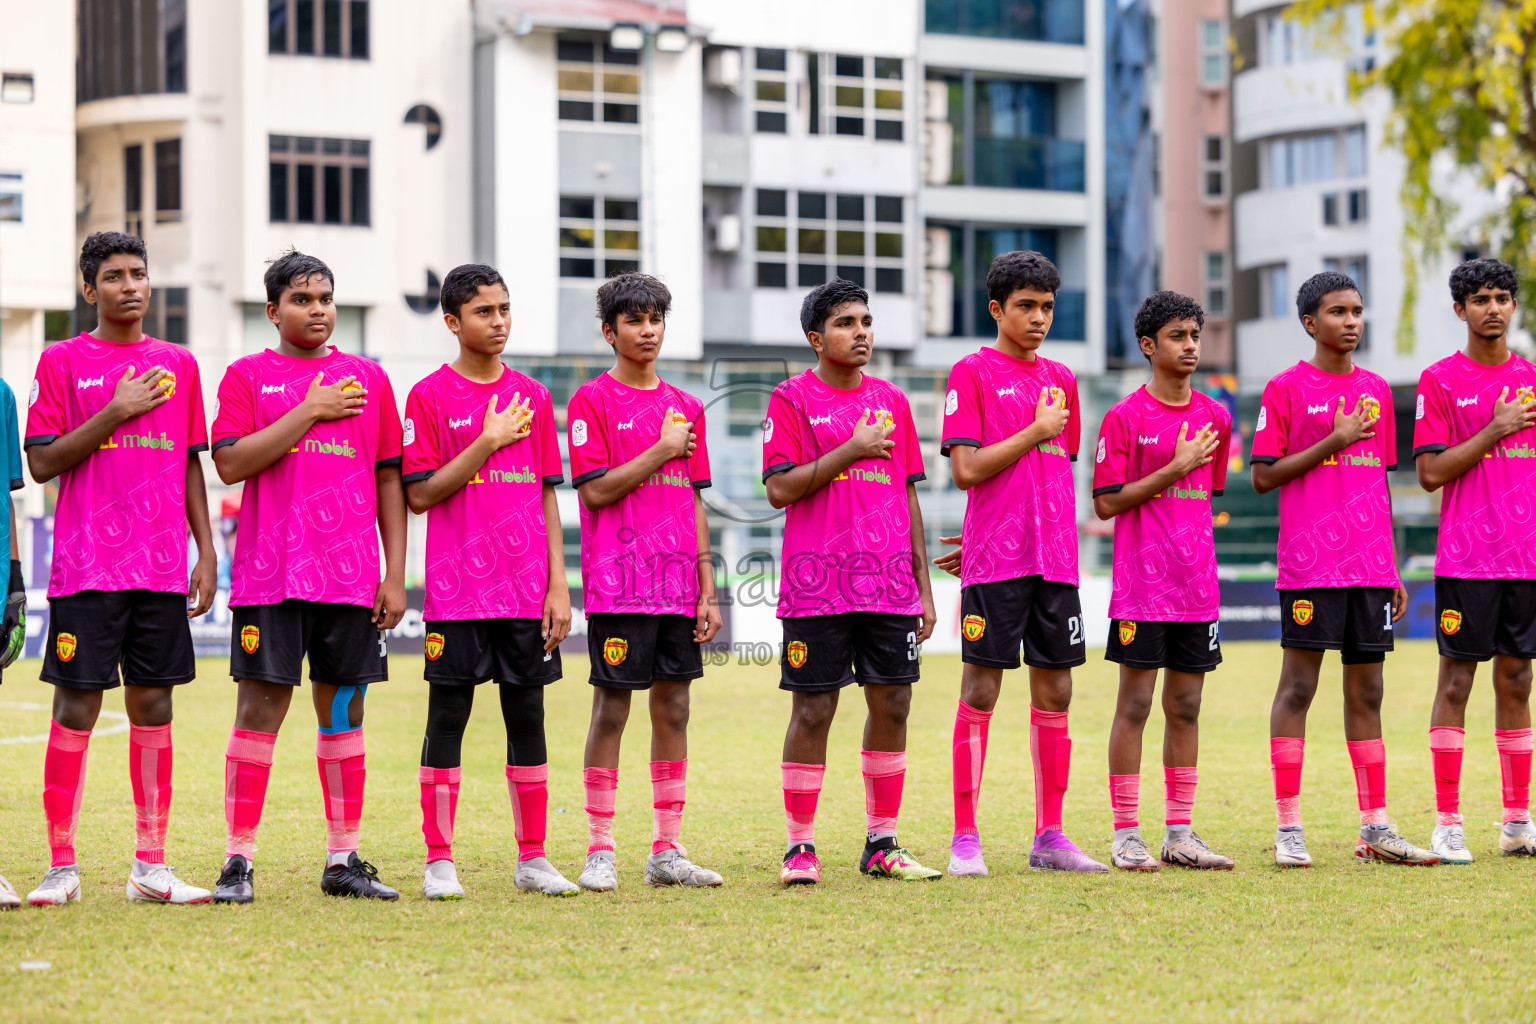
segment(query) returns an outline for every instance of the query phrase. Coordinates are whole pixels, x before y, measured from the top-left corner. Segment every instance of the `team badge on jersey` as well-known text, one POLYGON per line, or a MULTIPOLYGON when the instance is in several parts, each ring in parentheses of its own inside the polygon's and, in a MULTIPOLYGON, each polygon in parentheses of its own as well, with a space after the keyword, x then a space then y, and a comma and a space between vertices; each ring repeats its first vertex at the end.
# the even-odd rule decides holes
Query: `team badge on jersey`
POLYGON ((1301 599, 1293 602, 1292 611, 1294 621, 1299 625, 1305 626, 1313 620, 1314 604, 1310 600, 1301 599))
POLYGON ((363 385, 358 381, 354 379, 341 389, 344 392, 358 390, 363 390, 363 385))
POLYGON ((798 669, 805 664, 808 656, 808 648, 805 642, 797 640, 789 643, 786 649, 787 660, 791 666, 798 669))
POLYGON ((767 417, 764 422, 763 433, 763 440, 764 444, 771 443, 774 432, 774 422, 772 417, 767 417))
POLYGON ((1361 395, 1361 402, 1365 415, 1369 418, 1379 418, 1381 409, 1379 400, 1372 396, 1368 395, 1361 395))
POLYGON ((1415 416, 1416 420, 1422 420, 1425 416, 1425 399, 1423 394, 1418 394, 1416 400, 1416 409, 1415 416))
POLYGON ((883 427, 890 427, 894 426, 894 416, 889 410, 881 409, 874 412, 874 420, 883 427))
POLYGON ((611 637, 604 642, 603 653, 605 661, 612 666, 616 666, 622 663, 627 657, 628 643, 626 639, 611 637))
POLYGON ((1106 440, 1101 437, 1098 441, 1096 458, 1096 462, 1101 463, 1105 461, 1107 454, 1106 440))
POLYGON ((1120 644, 1124 646, 1131 644, 1134 640, 1136 635, 1137 625, 1135 621, 1129 620, 1120 620, 1118 627, 1118 633, 1120 644))
POLYGON ((962 631, 964 638, 972 642, 979 641, 984 634, 986 626, 985 618, 979 615, 971 614, 965 616, 962 621, 962 631))
POLYGON ((1463 617, 1459 611, 1447 609, 1442 612, 1440 619, 1440 629, 1447 635, 1453 635, 1461 628, 1463 617))
POLYGON ((956 389, 950 389, 947 394, 945 408, 945 415, 952 415, 958 410, 958 393, 956 389))
POLYGON ((77 643, 75 635, 71 633, 61 633, 57 635, 56 646, 56 653, 60 661, 67 662, 73 659, 76 651, 77 643))
POLYGON ((439 659, 443 652, 445 642, 443 634, 433 632, 427 634, 425 642, 425 653, 427 658, 434 661, 439 659))
POLYGON ((1516 393, 1516 401, 1521 404, 1528 405, 1536 403, 1536 388, 1527 385, 1519 387, 1516 393))
POLYGON ((170 371, 164 371, 161 382, 168 385, 164 393, 166 398, 170 398, 174 396, 175 390, 176 378, 174 373, 170 371))
POLYGON ((1065 407, 1067 403, 1067 396, 1065 390, 1059 387, 1052 386, 1049 390, 1051 400, 1051 404, 1059 406, 1065 407))
POLYGON ((259 647, 260 639, 260 628, 252 624, 242 627, 240 638, 242 649, 248 654, 254 654, 259 647))

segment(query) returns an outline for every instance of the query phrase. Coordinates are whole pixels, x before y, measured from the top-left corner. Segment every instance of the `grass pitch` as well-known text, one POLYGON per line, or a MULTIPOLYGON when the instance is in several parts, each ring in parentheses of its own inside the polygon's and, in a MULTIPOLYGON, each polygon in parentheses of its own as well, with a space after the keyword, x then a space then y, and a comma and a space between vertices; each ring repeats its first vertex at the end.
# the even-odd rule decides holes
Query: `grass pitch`
MULTIPOLYGON (((992 727, 981 818, 992 877, 909 884, 864 879, 853 864, 862 842, 862 790, 857 761, 863 702, 850 689, 833 732, 817 835, 827 869, 821 886, 783 890, 775 879, 784 840, 778 761, 788 703, 772 666, 714 669, 695 689, 685 841, 695 859, 725 874, 719 891, 652 891, 640 879, 651 828, 647 720, 637 700, 621 766, 617 824, 621 890, 560 901, 516 891, 499 708, 485 687, 467 736, 455 851, 467 901, 434 905, 420 898, 422 857, 416 771, 427 697, 418 659, 393 659, 393 680, 370 691, 366 726, 370 768, 362 851, 403 894, 398 905, 333 900, 318 893, 324 831, 307 700, 296 699, 277 752, 256 858, 258 903, 248 907, 131 906, 122 896, 133 834, 125 732, 93 741, 78 846, 85 891, 83 904, 0 916, 0 1020, 698 1020, 1330 1020, 1371 1017, 1390 1007, 1431 1020, 1529 1020, 1536 1011, 1530 942, 1536 863, 1498 857, 1499 784, 1489 683, 1481 678, 1469 712, 1463 800, 1476 865, 1415 870, 1352 862, 1357 810, 1342 733, 1337 660, 1330 658, 1310 729, 1302 804, 1317 868, 1280 873, 1267 860, 1273 825, 1266 724, 1280 653, 1274 644, 1233 644, 1206 689, 1196 826, 1215 848, 1238 859, 1234 873, 1072 878, 1026 870, 1033 819, 1025 677, 1011 672, 992 727)), ((235 698, 222 662, 208 661, 177 697, 175 790, 168 857, 185 879, 210 887, 221 865, 223 756, 235 698)), ((914 699, 901 838, 925 864, 944 868, 951 820, 949 756, 959 659, 927 657, 914 699)), ((1406 835, 1427 844, 1434 808, 1426 728, 1436 666, 1433 644, 1406 643, 1389 659, 1386 728, 1390 810, 1406 835)), ((548 690, 551 860, 574 879, 586 851, 579 764, 589 699, 584 659, 567 659, 565 681, 548 690)), ((1068 833, 1106 861, 1110 824, 1104 761, 1117 675, 1096 655, 1076 677, 1073 783, 1065 803, 1068 833)), ((43 743, 0 744, 0 868, 24 895, 48 866, 40 795, 43 743)), ((49 694, 31 662, 8 671, 0 697, 0 738, 45 734, 49 694)), ((1161 828, 1160 713, 1154 712, 1145 742, 1143 828, 1150 838, 1161 828)))

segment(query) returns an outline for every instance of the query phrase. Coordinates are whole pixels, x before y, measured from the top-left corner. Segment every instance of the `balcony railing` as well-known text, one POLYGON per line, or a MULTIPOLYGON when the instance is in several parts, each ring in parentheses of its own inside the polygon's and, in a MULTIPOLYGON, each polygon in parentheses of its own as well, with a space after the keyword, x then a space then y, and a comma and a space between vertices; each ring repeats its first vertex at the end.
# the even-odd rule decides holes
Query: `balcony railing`
POLYGON ((1085 187, 1085 143, 1080 140, 1041 136, 1008 138, 978 137, 971 140, 971 180, 964 183, 965 163, 965 139, 957 134, 954 144, 955 150, 956 184, 967 183, 976 186, 1074 192, 1083 192, 1085 187))
POLYGON ((930 33, 1009 39, 1078 45, 1084 43, 1084 16, 1082 0, 926 0, 926 31, 930 33))

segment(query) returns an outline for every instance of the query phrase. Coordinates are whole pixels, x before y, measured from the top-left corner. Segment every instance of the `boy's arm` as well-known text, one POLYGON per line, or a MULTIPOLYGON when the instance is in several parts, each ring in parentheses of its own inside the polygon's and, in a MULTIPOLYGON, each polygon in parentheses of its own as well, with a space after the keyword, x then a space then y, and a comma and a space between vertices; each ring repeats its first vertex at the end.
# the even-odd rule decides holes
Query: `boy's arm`
POLYGON ((983 447, 954 444, 949 449, 952 476, 958 488, 966 490, 996 475, 1020 460, 1028 451, 1059 436, 1068 426, 1072 411, 1064 404, 1057 404, 1047 388, 1042 387, 1033 423, 1002 441, 983 447))
POLYGON ((866 408, 850 439, 823 456, 768 476, 765 481, 768 499, 774 508, 781 509, 808 497, 834 480, 856 461, 863 458, 890 459, 895 442, 890 439, 895 430, 895 422, 872 419, 871 409, 866 408))
POLYGON ((601 509, 617 503, 644 483, 647 478, 673 459, 689 457, 698 443, 690 422, 675 422, 677 411, 669 407, 656 442, 633 459, 577 485, 578 494, 584 506, 591 510, 601 509))
POLYGON ((78 466, 101 446, 120 425, 169 401, 166 391, 170 386, 163 367, 155 366, 141 375, 134 376, 134 367, 130 366, 115 386, 113 397, 105 407, 85 422, 50 442, 31 444, 25 449, 29 468, 36 482, 44 483, 78 466))
POLYGON ((572 622, 572 615, 568 585, 565 573, 563 535, 554 485, 547 484, 542 487, 543 515, 547 539, 549 576, 543 611, 542 632, 545 652, 554 650, 568 636, 572 622))
POLYGON ((697 564, 700 588, 700 596, 696 613, 696 623, 693 638, 695 642, 702 643, 711 641, 720 630, 722 622, 718 607, 710 545, 708 522, 700 491, 693 489, 697 544, 697 564))
POLYGON ((1509 388, 1505 387, 1496 401, 1490 422, 1470 438, 1454 446, 1437 450, 1424 450, 1416 445, 1415 465, 1421 486, 1432 492, 1463 475, 1481 460, 1498 441, 1536 424, 1536 404, 1508 401, 1509 388))
POLYGON ((915 484, 908 483, 907 490, 913 574, 919 591, 922 609, 916 641, 920 644, 932 635, 936 622, 936 613, 927 566, 926 541, 922 515, 915 484))
POLYGON ((407 514, 400 467, 396 464, 375 469, 377 494, 377 517, 385 555, 385 572, 374 601, 372 620, 381 631, 392 629, 400 622, 406 607, 404 568, 406 549, 407 514))
POLYGON ((343 388, 357 381, 355 377, 346 377, 329 386, 321 387, 322 373, 317 373, 301 402, 270 425, 229 443, 216 443, 212 456, 220 479, 228 485, 248 479, 270 467, 290 451, 309 429, 319 422, 333 421, 361 415, 367 403, 367 390, 360 387, 344 392, 343 388))
POLYGON ((1345 413, 1345 398, 1340 395, 1331 433, 1303 451, 1281 457, 1273 461, 1259 461, 1257 457, 1251 459, 1251 470, 1254 487, 1258 493, 1267 493, 1301 476, 1337 453, 1361 440, 1373 438, 1378 417, 1367 413, 1362 399, 1358 400, 1353 412, 1345 413))
POLYGON ((503 411, 496 411, 497 397, 492 395, 484 416, 482 432, 472 443, 445 465, 424 479, 412 480, 405 485, 410 510, 420 515, 459 491, 475 476, 494 452, 529 436, 533 419, 533 410, 521 396, 515 395, 503 411))
POLYGON ((1166 465, 1137 480, 1128 482, 1116 489, 1094 494, 1095 513, 1102 520, 1107 520, 1145 503, 1196 469, 1211 462, 1215 457, 1221 434, 1213 423, 1208 423, 1198 429, 1193 436, 1188 436, 1189 422, 1181 425, 1173 457, 1166 465))
POLYGON ((198 558, 189 577, 188 594, 189 603, 188 618, 195 618, 204 614, 210 609, 215 598, 217 581, 217 558, 214 548, 205 481, 199 453, 192 453, 187 458, 185 486, 185 503, 187 520, 198 551, 198 558))

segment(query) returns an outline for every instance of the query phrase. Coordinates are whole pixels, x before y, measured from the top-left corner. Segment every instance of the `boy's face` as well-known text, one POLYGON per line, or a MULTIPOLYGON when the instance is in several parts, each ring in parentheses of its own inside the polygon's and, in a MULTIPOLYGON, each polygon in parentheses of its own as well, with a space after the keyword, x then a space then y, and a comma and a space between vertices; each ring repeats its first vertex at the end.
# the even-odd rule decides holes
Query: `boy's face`
POLYGON ((1031 288, 1021 288, 1012 292, 1004 304, 993 300, 989 303, 989 311, 998 324, 1000 333, 1014 343, 1027 351, 1035 351, 1042 344, 1052 324, 1056 299, 1055 293, 1031 288))
POLYGON ((1154 370, 1163 374, 1188 378, 1198 369, 1200 350, 1200 326, 1195 319, 1178 319, 1170 321, 1160 328, 1155 339, 1143 336, 1139 341, 1141 350, 1148 358, 1154 370))
POLYGON ((117 252, 106 259, 97 270, 95 285, 85 285, 82 292, 86 300, 97 307, 99 318, 125 324, 143 318, 151 292, 145 260, 136 255, 117 252))
POLYGON ((873 319, 866 303, 855 300, 843 303, 830 309, 822 330, 809 332, 808 340, 814 350, 834 364, 851 367, 862 367, 870 361, 873 348, 873 319))
POLYGON ((1465 304, 1455 304, 1456 314, 1467 323, 1472 333, 1487 341, 1493 342, 1504 336, 1515 313, 1517 301, 1509 291, 1485 285, 1466 298, 1465 304))
POLYGON ((1336 352, 1347 353, 1354 351, 1359 343, 1364 323, 1363 302, 1358 292, 1352 289, 1344 289, 1324 294, 1315 313, 1303 318, 1303 325, 1318 343, 1336 352))
POLYGON ((665 320, 663 314, 650 310, 619 313, 613 326, 605 322, 602 327, 605 340, 614 348, 616 354, 636 363, 650 363, 655 361, 664 338, 665 320))
POLYGON ((267 303, 266 310, 269 321, 278 327, 281 338, 301 348, 312 350, 324 345, 332 334, 335 324, 335 311, 332 280, 317 272, 304 279, 295 278, 284 288, 277 303, 267 303))
POLYGON ((508 291, 502 284, 479 285, 477 293, 461 305, 457 316, 444 312, 444 320, 449 329, 456 334, 461 344, 472 351, 487 355, 499 355, 506 345, 510 320, 510 299, 508 291))

